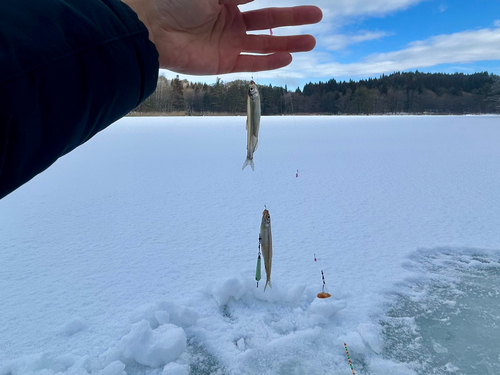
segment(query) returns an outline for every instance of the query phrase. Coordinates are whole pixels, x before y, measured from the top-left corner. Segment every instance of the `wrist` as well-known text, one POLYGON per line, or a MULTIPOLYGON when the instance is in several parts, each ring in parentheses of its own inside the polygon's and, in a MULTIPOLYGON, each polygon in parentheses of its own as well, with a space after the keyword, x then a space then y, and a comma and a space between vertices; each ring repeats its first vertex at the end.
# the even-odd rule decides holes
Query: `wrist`
POLYGON ((150 41, 154 43, 154 35, 152 31, 152 23, 150 22, 150 18, 147 6, 148 1, 140 0, 122 0, 122 2, 129 6, 137 15, 139 19, 145 26, 148 30, 149 37, 150 41))

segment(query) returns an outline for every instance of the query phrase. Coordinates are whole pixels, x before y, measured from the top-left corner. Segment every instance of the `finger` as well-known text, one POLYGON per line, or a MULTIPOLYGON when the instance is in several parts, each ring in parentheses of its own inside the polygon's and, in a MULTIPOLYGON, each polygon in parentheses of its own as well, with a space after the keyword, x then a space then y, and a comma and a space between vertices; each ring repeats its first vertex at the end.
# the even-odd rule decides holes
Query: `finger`
POLYGON ((236 64, 231 72, 233 73, 238 72, 255 72, 259 71, 272 70, 281 68, 290 64, 292 60, 292 56, 287 53, 278 53, 274 54, 262 56, 246 55, 240 55, 237 60, 236 64))
POLYGON ((322 12, 318 7, 312 6, 296 6, 298 7, 280 8, 268 8, 245 12, 243 15, 248 31, 255 30, 261 30, 285 26, 293 26, 317 23, 322 19, 322 12))
POLYGON ((243 47, 243 52, 259 53, 268 54, 278 52, 287 52, 289 53, 310 51, 315 47, 316 41, 314 37, 310 35, 284 36, 279 37, 264 35, 248 35, 245 39, 243 47))

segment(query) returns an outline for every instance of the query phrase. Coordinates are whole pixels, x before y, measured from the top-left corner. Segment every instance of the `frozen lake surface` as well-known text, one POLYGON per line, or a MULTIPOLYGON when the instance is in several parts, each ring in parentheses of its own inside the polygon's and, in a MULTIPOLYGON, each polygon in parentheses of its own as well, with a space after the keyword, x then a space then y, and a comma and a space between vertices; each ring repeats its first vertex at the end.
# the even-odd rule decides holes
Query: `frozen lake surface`
POLYGON ((0 202, 0 375, 97 374, 101 375, 148 374, 176 375, 199 374, 351 374, 343 343, 347 344, 356 374, 499 374, 500 366, 500 116, 435 117, 294 117, 262 117, 259 146, 255 154, 255 171, 241 169, 246 153, 245 117, 123 118, 0 202), (273 288, 263 291, 263 281, 257 290, 254 280, 260 222, 264 205, 271 213, 273 236, 273 288), (326 288, 333 298, 320 300, 315 296, 322 289, 321 270, 325 272, 326 288))

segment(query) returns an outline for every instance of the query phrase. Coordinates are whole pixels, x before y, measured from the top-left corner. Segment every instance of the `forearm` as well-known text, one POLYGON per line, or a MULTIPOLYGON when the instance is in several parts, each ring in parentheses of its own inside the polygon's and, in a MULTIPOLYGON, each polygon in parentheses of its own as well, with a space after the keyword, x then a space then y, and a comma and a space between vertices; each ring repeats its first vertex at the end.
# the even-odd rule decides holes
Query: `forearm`
POLYGON ((18 0, 14 2, 0 2, 0 199, 48 167, 60 157, 86 141, 98 132, 126 114, 149 96, 155 90, 158 73, 158 56, 154 45, 149 41, 146 27, 126 5, 115 0, 47 0, 43 1, 18 0))

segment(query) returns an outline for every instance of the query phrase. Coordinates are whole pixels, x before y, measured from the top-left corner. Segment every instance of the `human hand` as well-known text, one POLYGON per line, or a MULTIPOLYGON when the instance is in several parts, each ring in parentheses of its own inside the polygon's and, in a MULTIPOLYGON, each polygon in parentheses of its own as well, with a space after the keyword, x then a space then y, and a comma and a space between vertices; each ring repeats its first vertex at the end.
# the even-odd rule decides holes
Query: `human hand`
POLYGON ((289 8, 267 8, 241 13, 237 5, 248 3, 254 0, 123 0, 136 12, 149 31, 150 39, 155 45, 159 54, 159 63, 161 68, 184 74, 203 75, 212 75, 236 72, 250 72, 277 69, 287 65, 292 61, 291 52, 300 52, 312 50, 316 43, 314 37, 310 35, 284 36, 258 35, 247 35, 247 31, 262 30, 285 26, 294 26, 319 22, 323 16, 321 10, 313 6, 301 6, 289 8), (241 53, 255 53, 263 55, 247 55, 241 53))

